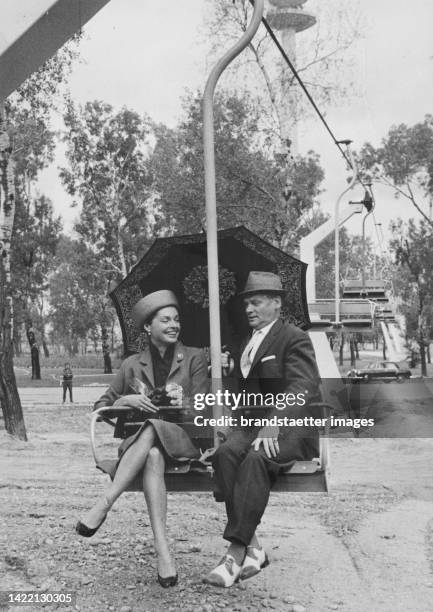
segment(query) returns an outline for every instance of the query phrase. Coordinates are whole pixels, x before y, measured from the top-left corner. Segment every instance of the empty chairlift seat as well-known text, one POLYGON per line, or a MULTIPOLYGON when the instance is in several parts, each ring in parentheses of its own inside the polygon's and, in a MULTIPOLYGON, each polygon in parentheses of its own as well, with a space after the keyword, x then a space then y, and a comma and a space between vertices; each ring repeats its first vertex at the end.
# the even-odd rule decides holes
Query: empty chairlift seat
MULTIPOLYGON (((346 300, 340 300, 339 314, 340 312, 340 323, 345 327, 359 330, 364 328, 369 329, 372 327, 374 318, 375 304, 368 300, 364 299, 354 300, 356 299, 346 300)), ((309 304, 310 317, 313 329, 324 328, 332 326, 335 322, 336 318, 335 313, 335 300, 316 300, 316 302, 309 304)))
POLYGON ((387 297, 385 292, 386 288, 386 283, 384 280, 376 279, 367 279, 364 283, 360 280, 356 279, 357 280, 349 280, 345 281, 343 291, 343 299, 361 299, 366 298, 377 301, 387 301, 387 297))

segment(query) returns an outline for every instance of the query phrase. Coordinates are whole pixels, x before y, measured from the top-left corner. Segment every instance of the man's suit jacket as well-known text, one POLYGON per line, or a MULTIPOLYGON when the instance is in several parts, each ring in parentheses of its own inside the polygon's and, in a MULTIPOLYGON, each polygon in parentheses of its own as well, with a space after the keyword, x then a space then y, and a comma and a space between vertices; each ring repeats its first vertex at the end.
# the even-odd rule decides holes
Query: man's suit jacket
MULTIPOLYGON (((306 404, 317 399, 320 381, 314 350, 308 334, 297 327, 278 319, 274 324, 260 345, 254 357, 248 377, 244 379, 238 366, 239 384, 248 393, 275 394, 279 393, 290 394, 305 394, 306 404)), ((274 407, 267 416, 286 416, 293 418, 306 415, 305 406, 294 405, 280 410, 274 407)), ((247 338, 241 347, 240 355, 248 342, 247 338)))

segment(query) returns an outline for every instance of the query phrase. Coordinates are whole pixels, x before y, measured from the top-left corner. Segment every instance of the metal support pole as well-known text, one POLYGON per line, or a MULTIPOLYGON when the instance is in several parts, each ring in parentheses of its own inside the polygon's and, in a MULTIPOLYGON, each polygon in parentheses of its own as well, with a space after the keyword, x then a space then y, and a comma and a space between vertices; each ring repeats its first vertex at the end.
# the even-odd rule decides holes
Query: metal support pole
POLYGON ((336 202, 334 215, 335 223, 335 298, 335 324, 337 327, 340 323, 340 306, 339 283, 340 262, 339 255, 339 209, 341 201, 345 194, 353 188, 357 180, 358 176, 356 164, 348 142, 347 144, 347 152, 349 156, 351 166, 353 173, 349 186, 342 192, 336 202))
POLYGON ((362 266, 362 290, 365 294, 365 285, 366 281, 365 274, 365 269, 366 263, 365 265, 366 254, 365 233, 365 225, 367 217, 372 213, 372 210, 366 214, 363 219, 362 230, 362 259, 363 257, 362 266))
MULTIPOLYGON (((264 0, 255 0, 252 18, 247 30, 239 40, 215 65, 207 81, 203 97, 203 134, 205 179, 206 221, 208 272, 210 339, 211 373, 212 379, 212 390, 215 394, 220 388, 222 375, 221 370, 220 304, 219 295, 217 224, 214 137, 213 100, 216 86, 221 75, 234 58, 245 49, 254 36, 260 24, 264 11, 264 0)), ((214 407, 214 415, 217 419, 222 414, 221 407, 214 407)))
MULTIPOLYGON (((367 212, 363 219, 362 232, 362 255, 363 259, 362 264, 362 290, 365 294, 365 277, 366 255, 365 232, 365 225, 367 217, 372 214, 375 206, 375 201, 371 183, 368 186, 372 199, 372 206, 371 210, 367 212)), ((376 274, 374 272, 374 278, 376 278, 376 274)))

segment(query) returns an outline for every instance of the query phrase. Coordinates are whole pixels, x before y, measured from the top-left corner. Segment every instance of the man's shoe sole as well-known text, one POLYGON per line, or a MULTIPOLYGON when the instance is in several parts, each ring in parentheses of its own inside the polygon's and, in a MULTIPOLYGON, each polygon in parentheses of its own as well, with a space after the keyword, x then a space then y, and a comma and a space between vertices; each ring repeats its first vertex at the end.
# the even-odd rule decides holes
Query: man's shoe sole
POLYGON ((270 563, 269 558, 268 560, 267 554, 264 561, 261 565, 259 569, 255 568, 252 566, 247 566, 244 571, 242 570, 239 577, 240 580, 245 580, 250 578, 258 574, 263 569, 269 565, 270 563))

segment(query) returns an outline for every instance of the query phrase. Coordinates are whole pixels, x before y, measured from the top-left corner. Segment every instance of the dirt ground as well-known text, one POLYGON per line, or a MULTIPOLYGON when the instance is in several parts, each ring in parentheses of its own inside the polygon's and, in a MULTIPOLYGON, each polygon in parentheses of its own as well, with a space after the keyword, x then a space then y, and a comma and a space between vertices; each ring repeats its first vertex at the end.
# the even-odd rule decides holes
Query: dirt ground
MULTIPOLYGON (((17 442, 0 430, 1 506, 6 525, 0 532, 0 590, 75 591, 77 611, 153 612, 164 611, 271 610, 321 612, 336 610, 343 612, 431 612, 433 608, 433 518, 432 439, 331 439, 332 469, 330 494, 273 494, 259 532, 272 564, 254 578, 225 591, 202 584, 201 579, 220 557, 226 546, 221 538, 224 522, 223 506, 214 502, 210 494, 169 494, 168 526, 181 577, 178 587, 163 590, 157 583, 151 532, 142 494, 134 493, 122 495, 99 534, 88 540, 76 536, 73 526, 82 512, 89 507, 104 488, 105 477, 94 468, 88 440, 89 409, 83 405, 64 406, 28 404, 25 414, 29 443, 17 442)), ((107 436, 102 437, 104 456, 114 457, 115 447, 107 436)), ((42 607, 26 606, 26 610, 38 610, 42 607)), ((69 609, 52 605, 46 609, 69 609)))

